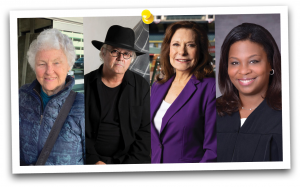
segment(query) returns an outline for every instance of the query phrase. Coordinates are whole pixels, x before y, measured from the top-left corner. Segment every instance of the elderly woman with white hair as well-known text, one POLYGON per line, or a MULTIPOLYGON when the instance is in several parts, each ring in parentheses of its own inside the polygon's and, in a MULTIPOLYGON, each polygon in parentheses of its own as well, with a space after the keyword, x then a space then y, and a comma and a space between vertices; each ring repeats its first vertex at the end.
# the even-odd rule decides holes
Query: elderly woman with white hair
POLYGON ((21 87, 19 91, 19 113, 20 147, 20 165, 80 165, 84 164, 85 156, 85 127, 84 98, 83 94, 72 91, 75 81, 71 76, 68 76, 68 71, 72 69, 76 56, 74 47, 70 38, 56 29, 49 29, 40 33, 36 40, 32 42, 27 53, 28 61, 30 65, 36 74, 36 78, 31 84, 27 84, 21 87))

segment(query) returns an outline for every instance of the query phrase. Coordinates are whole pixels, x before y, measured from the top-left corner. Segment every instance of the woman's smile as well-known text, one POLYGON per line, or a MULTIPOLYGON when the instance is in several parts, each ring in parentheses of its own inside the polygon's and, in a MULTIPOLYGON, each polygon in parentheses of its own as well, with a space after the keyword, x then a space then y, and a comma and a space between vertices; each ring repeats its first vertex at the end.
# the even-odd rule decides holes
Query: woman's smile
POLYGON ((191 69, 196 63, 196 59, 198 58, 197 51, 197 47, 195 41, 195 34, 193 30, 184 28, 181 28, 176 31, 173 36, 171 40, 170 47, 170 51, 169 55, 170 59, 170 63, 176 70, 177 71, 185 72, 189 72, 191 69))
POLYGON ((243 86, 247 86, 250 85, 254 82, 256 78, 247 78, 243 79, 238 79, 239 83, 243 86))
POLYGON ((58 78, 45 78, 45 81, 53 81, 58 78))
POLYGON ((176 59, 177 62, 182 63, 188 63, 192 61, 189 59, 176 59))
POLYGON ((64 87, 68 71, 70 70, 70 66, 68 65, 68 61, 66 56, 62 50, 60 48, 59 50, 55 49, 48 49, 50 50, 45 50, 39 51, 36 55, 35 69, 38 82, 40 83, 42 88, 45 93, 49 96, 53 95, 57 93, 64 87))
POLYGON ((271 69, 270 63, 268 61, 267 55, 263 47, 259 44, 247 40, 243 41, 239 41, 232 44, 229 51, 228 60, 228 75, 231 81, 236 88, 239 92, 239 94, 248 95, 257 95, 264 96, 268 88, 269 80, 270 73, 271 69))

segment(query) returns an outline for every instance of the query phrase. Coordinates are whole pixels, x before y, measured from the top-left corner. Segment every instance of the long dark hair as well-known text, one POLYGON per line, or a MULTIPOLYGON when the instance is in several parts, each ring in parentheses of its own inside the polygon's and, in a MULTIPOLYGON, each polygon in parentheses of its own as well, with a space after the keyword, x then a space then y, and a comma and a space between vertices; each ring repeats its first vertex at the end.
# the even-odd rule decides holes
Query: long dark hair
POLYGON ((256 24, 250 23, 244 23, 239 25, 232 29, 226 37, 222 45, 221 49, 221 53, 219 66, 219 70, 218 81, 220 90, 222 94, 222 97, 218 98, 216 103, 217 107, 217 111, 220 116, 224 116, 226 112, 229 115, 238 110, 240 103, 239 95, 238 91, 232 83, 228 75, 228 56, 231 45, 238 41, 243 41, 248 40, 263 46, 272 69, 274 69, 274 75, 270 75, 268 88, 265 99, 270 107, 276 110, 281 110, 282 106, 281 93, 281 55, 277 45, 274 39, 267 29, 261 26, 256 24))
POLYGON ((197 59, 197 63, 195 65, 192 69, 190 73, 195 75, 198 80, 199 80, 205 77, 209 77, 213 76, 214 78, 214 73, 213 68, 211 64, 212 58, 209 53, 208 48, 209 50, 209 42, 207 34, 197 23, 190 21, 179 21, 181 22, 176 22, 172 24, 167 28, 164 39, 162 43, 161 53, 160 58, 162 69, 163 78, 160 78, 159 75, 157 77, 158 83, 163 83, 170 79, 175 73, 174 69, 170 63, 170 59, 169 55, 170 51, 170 43, 173 36, 176 31, 181 28, 184 28, 193 30, 195 34, 195 42, 197 46, 197 52, 199 59, 197 59))

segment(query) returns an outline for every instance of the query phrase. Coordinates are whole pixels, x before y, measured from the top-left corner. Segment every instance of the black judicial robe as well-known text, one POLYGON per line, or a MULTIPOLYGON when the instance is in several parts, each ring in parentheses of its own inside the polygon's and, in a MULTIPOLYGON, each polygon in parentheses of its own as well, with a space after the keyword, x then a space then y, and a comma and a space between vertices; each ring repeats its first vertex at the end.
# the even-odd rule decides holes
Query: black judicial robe
POLYGON ((270 108, 265 99, 248 117, 241 128, 240 115, 238 111, 230 115, 221 116, 217 115, 217 158, 218 162, 244 162, 267 161, 282 161, 282 110, 274 110, 270 108))

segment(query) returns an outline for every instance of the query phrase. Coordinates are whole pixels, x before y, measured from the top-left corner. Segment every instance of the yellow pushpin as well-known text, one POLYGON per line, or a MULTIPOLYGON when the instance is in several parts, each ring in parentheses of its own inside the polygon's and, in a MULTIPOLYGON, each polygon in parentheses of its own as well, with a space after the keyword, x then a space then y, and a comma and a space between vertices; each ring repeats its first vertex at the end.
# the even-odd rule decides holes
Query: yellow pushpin
POLYGON ((145 24, 151 24, 153 22, 154 18, 154 17, 149 10, 146 9, 142 11, 142 19, 145 24))

